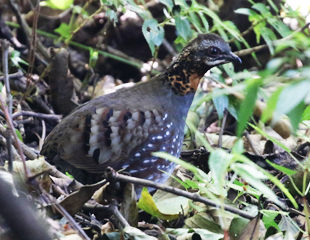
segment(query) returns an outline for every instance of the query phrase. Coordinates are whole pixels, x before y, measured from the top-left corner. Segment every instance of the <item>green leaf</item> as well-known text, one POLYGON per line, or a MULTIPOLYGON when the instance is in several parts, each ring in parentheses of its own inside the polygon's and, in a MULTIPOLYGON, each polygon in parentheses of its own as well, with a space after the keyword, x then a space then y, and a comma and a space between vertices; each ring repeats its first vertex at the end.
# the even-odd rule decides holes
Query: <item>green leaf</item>
POLYGON ((282 215, 281 221, 280 221, 278 225, 279 227, 282 231, 286 231, 286 236, 288 231, 289 232, 291 237, 289 238, 285 236, 285 239, 283 240, 287 240, 294 239, 294 237, 292 233, 296 233, 300 231, 300 229, 296 223, 293 219, 286 215, 282 215))
POLYGON ((105 15, 106 13, 106 16, 113 22, 114 26, 118 21, 117 13, 113 10, 109 9, 107 9, 105 15))
POLYGON ((257 189, 266 197, 270 199, 281 206, 283 206, 283 203, 279 201, 278 197, 275 194, 271 189, 264 184, 262 183, 260 179, 267 179, 268 177, 260 171, 255 168, 252 166, 246 164, 236 163, 235 163, 230 166, 232 170, 247 182, 257 189))
POLYGON ((71 34, 71 28, 68 24, 64 23, 61 23, 61 24, 57 29, 53 30, 58 33, 63 37, 66 39, 69 39, 71 34))
POLYGON ((11 58, 10 58, 14 66, 20 67, 19 66, 20 63, 24 64, 28 66, 29 65, 26 61, 21 58, 20 57, 20 52, 15 50, 13 50, 11 54, 11 58))
POLYGON ((89 20, 89 15, 87 11, 83 8, 80 6, 76 5, 72 5, 72 12, 74 13, 81 14, 83 18, 87 19, 88 18, 89 20))
POLYGON ((251 15, 251 11, 253 11, 247 8, 238 8, 240 9, 236 9, 234 12, 238 14, 249 15, 251 15))
POLYGON ((144 187, 141 194, 141 198, 139 199, 138 206, 140 208, 153 216, 163 220, 173 220, 179 218, 179 213, 182 213, 183 209, 184 211, 188 210, 189 206, 189 199, 186 198, 181 196, 177 196, 172 198, 164 199, 160 201, 155 203, 155 202, 152 197, 148 192, 147 188, 144 187))
POLYGON ((274 168, 290 176, 296 173, 296 171, 289 169, 283 166, 281 166, 271 162, 267 159, 266 162, 272 166, 274 168))
POLYGON ((93 50, 92 48, 90 52, 89 66, 92 68, 94 68, 96 65, 98 58, 98 52, 93 50))
POLYGON ((174 5, 172 0, 160 0, 158 1, 165 5, 168 9, 170 11, 171 11, 174 5))
POLYGON ((252 79, 248 84, 247 89, 247 93, 245 98, 242 102, 240 108, 238 119, 237 136, 240 137, 242 134, 246 126, 248 120, 252 114, 254 109, 257 96, 257 93, 260 86, 260 84, 262 80, 260 79, 252 79))
POLYGON ((260 30, 260 32, 266 43, 267 44, 271 54, 272 54, 273 56, 274 52, 273 40, 276 40, 277 39, 275 33, 274 35, 273 31, 266 27, 261 27, 260 30))
POLYGON ((186 2, 185 0, 176 0, 174 1, 176 6, 177 5, 178 5, 185 9, 189 8, 189 7, 186 2))
MULTIPOLYGON (((211 10, 207 8, 200 5, 199 4, 200 8, 200 12, 201 11, 207 15, 212 18, 215 24, 219 24, 217 25, 220 26, 228 32, 234 37, 239 40, 239 33, 233 29, 231 29, 225 25, 222 21, 218 16, 217 14, 216 14, 211 10)), ((219 31, 222 28, 218 28, 219 31)))
POLYGON ((277 117, 279 117, 290 112, 302 102, 309 92, 310 86, 310 79, 306 79, 306 80, 291 84, 284 89, 283 90, 280 95, 275 112, 277 115, 277 117))
POLYGON ((244 152, 244 143, 242 138, 240 138, 234 145, 232 149, 232 153, 236 153, 241 154, 244 152))
POLYGON ((198 114, 199 113, 197 113, 193 111, 189 110, 188 113, 186 121, 191 122, 193 125, 194 126, 197 128, 199 126, 200 118, 198 114))
POLYGON ((244 230, 244 229, 249 222, 250 220, 244 218, 236 217, 232 220, 232 221, 229 228, 229 235, 230 235, 232 240, 239 239, 240 236, 244 230))
POLYGON ((44 3, 46 4, 43 3, 44 6, 45 5, 54 9, 66 10, 67 9, 73 4, 73 0, 48 0, 44 3))
POLYGON ((212 177, 214 181, 218 186, 222 193, 221 195, 225 195, 224 187, 225 179, 225 175, 233 157, 233 155, 229 154, 223 150, 222 149, 218 149, 211 152, 208 162, 212 177))
POLYGON ((186 179, 185 178, 185 182, 190 188, 195 189, 199 189, 199 187, 198 183, 192 180, 186 179))
MULTIPOLYGON (((152 155, 158 157, 171 161, 179 165, 180 165, 190 171, 192 171, 197 179, 202 182, 209 181, 210 179, 210 177, 204 172, 200 169, 191 164, 184 161, 167 153, 163 152, 153 152, 152 155)), ((206 141, 205 139, 202 140, 206 141)), ((190 129, 192 127, 191 125, 190 129)))
POLYGON ((267 102, 267 106, 264 111, 262 115, 261 120, 264 124, 265 123, 270 119, 271 119, 274 111, 275 111, 278 101, 280 95, 284 87, 285 86, 280 86, 282 87, 277 88, 275 92, 271 95, 267 102))
MULTIPOLYGON (((238 120, 238 116, 237 113, 236 105, 234 105, 234 101, 233 103, 229 97, 230 101, 229 102, 229 107, 228 105, 227 109, 232 116, 237 120, 238 120)), ((235 98, 234 100, 236 100, 235 98)))
POLYGON ((268 0, 268 2, 272 8, 273 8, 275 12, 279 12, 279 10, 275 4, 274 5, 273 0, 268 0))
POLYGON ((144 23, 142 27, 142 31, 145 38, 152 52, 152 55, 154 55, 155 51, 155 46, 159 46, 162 42, 164 38, 164 30, 162 26, 159 26, 157 20, 153 19, 147 19, 144 23))
MULTIPOLYGON (((176 181, 186 189, 190 188, 192 186, 189 186, 186 182, 187 179, 186 178, 184 182, 180 179, 172 175, 169 176, 174 179, 176 181)), ((168 174, 167 172, 163 171, 164 172, 168 174)))
POLYGON ((73 179, 75 178, 70 174, 71 173, 66 172, 65 175, 73 179))
POLYGON ((270 13, 268 9, 264 4, 260 3, 257 3, 253 5, 252 8, 257 10, 263 15, 270 13))
MULTIPOLYGON (((149 19, 149 21, 151 17, 152 17, 149 11, 136 4, 133 0, 128 0, 123 2, 127 9, 128 9, 135 12, 144 19, 149 19)), ((155 20, 154 18, 153 20, 155 20)))
POLYGON ((280 213, 276 211, 272 211, 264 210, 263 213, 264 214, 262 220, 267 230, 270 226, 277 228, 276 229, 280 230, 279 226, 275 223, 275 219, 280 213))
MULTIPOLYGON (((220 225, 213 220, 208 213, 202 212, 199 213, 194 215, 194 216, 187 218, 184 222, 184 228, 189 229, 203 229, 219 234, 223 233, 223 231, 220 225)), ((208 239, 209 240, 214 238, 202 238, 204 239, 208 239)), ((189 238, 192 239, 197 239, 195 238, 189 238)))
POLYGON ((263 17, 255 11, 250 9, 249 21, 250 21, 254 24, 263 24, 265 27, 265 21, 260 23, 259 22, 263 20, 263 17))
POLYGON ((262 76, 266 76, 264 74, 266 74, 267 77, 268 76, 274 73, 280 69, 285 62, 285 59, 283 58, 275 58, 271 60, 267 63, 266 70, 267 70, 266 73, 265 72, 265 71, 262 72, 262 76))
POLYGON ((302 121, 309 120, 310 120, 310 106, 308 106, 304 111, 302 115, 302 121))
POLYGON ((105 240, 120 240, 121 238, 121 234, 118 232, 111 232, 109 233, 105 233, 102 235, 102 239, 105 240))
POLYGON ((281 36, 284 37, 288 36, 291 32, 287 26, 282 22, 283 21, 272 17, 267 19, 268 23, 270 23, 281 36))
POLYGON ((15 129, 15 132, 18 138, 22 143, 23 141, 23 139, 21 134, 19 130, 17 129, 15 129))
MULTIPOLYGON (((124 228, 122 232, 123 232, 122 236, 117 240, 123 239, 130 240, 156 240, 158 239, 152 236, 148 235, 139 229, 134 227, 128 226, 124 228)), ((113 240, 115 239, 110 239, 113 240)))
POLYGON ((253 29, 256 35, 256 39, 257 43, 260 43, 261 33, 260 34, 260 30, 263 26, 264 28, 266 24, 265 22, 261 22, 259 23, 255 26, 254 27, 253 29))
POLYGON ((209 24, 205 16, 202 12, 199 11, 199 15, 204 26, 205 32, 208 32, 209 30, 209 24))
POLYGON ((169 159, 168 160, 178 164, 187 169, 188 170, 193 171, 191 172, 195 173, 197 172, 197 168, 191 164, 179 159, 179 158, 173 156, 167 153, 163 152, 153 152, 152 155, 158 157, 165 159, 169 159))
POLYGON ((300 102, 299 104, 288 113, 287 114, 287 115, 289 118, 294 132, 296 132, 298 129, 299 124, 302 118, 302 114, 305 108, 305 106, 304 102, 300 102))
POLYGON ((195 12, 189 12, 189 18, 190 22, 194 25, 198 32, 200 33, 204 32, 202 30, 201 22, 200 21, 200 17, 199 19, 195 12))
MULTIPOLYGON (((213 102, 218 114, 219 119, 221 119, 223 118, 223 114, 224 110, 228 107, 229 103, 229 100, 227 95, 222 95, 220 96, 212 97, 213 102)), ((212 95, 217 94, 215 93, 222 91, 219 89, 215 88, 212 95)))
MULTIPOLYGON (((118 8, 120 4, 120 1, 118 0, 100 0, 101 5, 110 6, 115 6, 113 7, 118 8)), ((131 5, 135 5, 137 6, 135 2, 132 0, 127 0, 126 3, 129 3, 131 5)))
POLYGON ((192 33, 189 22, 185 17, 177 16, 175 19, 175 23, 178 34, 185 40, 187 41, 191 38, 192 34, 192 33))

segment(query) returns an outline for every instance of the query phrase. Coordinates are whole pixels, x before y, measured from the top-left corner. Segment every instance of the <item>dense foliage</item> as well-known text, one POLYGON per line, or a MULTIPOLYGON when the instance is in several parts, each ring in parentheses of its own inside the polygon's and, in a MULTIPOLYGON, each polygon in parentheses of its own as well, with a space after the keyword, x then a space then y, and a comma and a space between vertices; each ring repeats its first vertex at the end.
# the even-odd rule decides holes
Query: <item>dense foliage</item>
MULTIPOLYGON (((77 3, 72 0, 49 0, 40 2, 41 9, 53 10, 55 15, 68 14, 52 30, 43 25, 34 31, 45 45, 77 49, 87 57, 87 68, 82 76, 75 75, 79 80, 79 99, 82 103, 95 96, 96 82, 92 82, 96 71, 103 77, 108 74, 123 81, 121 71, 139 72, 131 77, 137 82, 161 71, 171 60, 171 53, 177 52, 191 39, 202 33, 216 33, 222 36, 243 61, 243 65, 226 64, 206 74, 197 93, 187 120, 186 135, 182 157, 190 163, 172 157, 165 153, 153 153, 177 163, 182 167, 174 178, 174 185, 213 201, 217 207, 207 205, 184 197, 157 192, 152 197, 145 189, 137 206, 153 217, 138 219, 156 223, 160 220, 164 227, 157 234, 158 239, 167 239, 172 236, 182 239, 277 239, 307 239, 310 232, 308 204, 310 185, 309 176, 310 76, 310 38, 309 25, 301 11, 283 1, 270 0, 264 1, 207 1, 206 5, 195 1, 175 0, 159 0, 159 13, 155 16, 152 4, 143 0, 133 1, 102 0, 91 7, 92 1, 77 3), (144 58, 139 56, 140 46, 118 44, 117 36, 121 35, 123 43, 127 41, 120 29, 126 22, 121 16, 132 16, 135 31, 129 33, 144 36, 145 49, 142 44, 144 58), (88 23, 96 23, 96 17, 104 13, 103 23, 98 32, 87 32, 88 23), (253 216, 252 220, 224 210, 226 205, 246 211, 253 216), (109 51, 108 45, 115 46, 116 51, 109 51), (85 39, 81 33, 84 29, 87 33, 85 39), (131 52, 127 46, 136 46, 131 52)), ((24 92, 11 94, 20 102, 25 99, 35 112, 34 96, 46 94, 45 86, 48 78, 49 64, 42 70, 31 60, 25 58, 26 53, 16 48, 10 51, 9 74, 20 69, 25 74, 32 67, 39 76, 37 80, 32 79, 24 92)), ((119 239, 122 233, 126 239, 154 239, 145 233, 129 226, 116 232, 99 234, 101 239, 119 239)), ((15 124, 19 138, 28 145, 31 141, 20 132, 20 125, 15 124)), ((137 218, 138 211, 124 214, 128 223, 137 218)), ((19 27, 8 18, 6 24, 13 28, 19 27)), ((42 160, 34 160, 44 169, 42 160)), ((28 167, 37 174, 36 166, 28 167)), ((41 178, 38 183, 47 184, 41 178)), ((36 139, 38 150, 41 143, 36 139)), ((38 19, 33 8, 31 12, 38 19)))

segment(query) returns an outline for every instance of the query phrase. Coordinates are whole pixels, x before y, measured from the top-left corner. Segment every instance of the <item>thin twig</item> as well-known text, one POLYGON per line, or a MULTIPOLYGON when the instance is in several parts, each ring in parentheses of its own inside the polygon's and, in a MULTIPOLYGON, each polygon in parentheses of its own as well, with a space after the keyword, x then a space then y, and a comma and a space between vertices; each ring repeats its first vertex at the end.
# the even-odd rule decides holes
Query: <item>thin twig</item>
POLYGON ((43 119, 54 120, 60 121, 62 119, 62 115, 51 114, 37 113, 29 111, 26 111, 22 110, 22 111, 14 113, 12 116, 13 120, 14 119, 20 116, 30 116, 39 118, 43 119))
POLYGON ((28 179, 29 175, 29 172, 27 167, 26 164, 25 156, 24 155, 20 144, 19 143, 17 135, 14 127, 13 122, 9 115, 8 109, 6 108, 1 96, 0 97, 0 108, 1 108, 5 115, 6 121, 7 119, 7 124, 8 128, 12 129, 12 131, 11 131, 14 138, 14 146, 17 148, 20 155, 21 159, 22 160, 25 174, 25 178, 28 179))
MULTIPOLYGON (((32 148, 28 147, 28 146, 18 139, 17 141, 21 148, 22 148, 22 152, 30 159, 32 160, 37 158, 40 155, 36 153, 35 152, 32 148)), ((0 125, 0 134, 4 136, 5 136, 7 132, 7 128, 5 128, 1 123, 0 125)), ((15 146, 16 148, 16 143, 14 144, 15 146)))
POLYGON ((169 53, 173 56, 177 55, 177 53, 168 41, 164 38, 162 43, 163 45, 169 53))
MULTIPOLYGON (((21 71, 16 72, 18 73, 9 74, 8 77, 9 79, 13 78, 11 79, 16 78, 20 78, 24 76, 23 72, 21 71)), ((3 81, 5 77, 4 76, 0 76, 0 81, 3 81)))
POLYGON ((41 188, 40 189, 43 194, 41 195, 45 200, 46 202, 51 204, 61 215, 67 219, 71 227, 78 232, 79 236, 83 238, 83 239, 90 240, 90 239, 81 227, 67 211, 58 203, 57 202, 53 197, 41 188))
POLYGON ((222 146, 222 141, 224 129, 225 127, 228 114, 228 110, 225 108, 223 115, 222 124, 219 134, 218 146, 221 148, 222 146))
MULTIPOLYGON (((239 56, 243 56, 248 55, 254 52, 255 52, 268 48, 268 46, 267 44, 263 44, 252 48, 242 50, 234 52, 235 54, 239 56)), ((304 31, 305 29, 309 27, 310 23, 307 23, 302 27, 298 29, 291 34, 286 37, 283 38, 278 40, 273 41, 272 43, 275 47, 278 43, 292 39, 293 37, 296 33, 304 31)))
MULTIPOLYGON (((73 179, 69 177, 65 174, 58 170, 56 167, 45 161, 45 165, 47 166, 48 170, 47 170, 49 174, 57 178, 59 178, 64 179, 69 181, 73 181, 73 180, 73 179)), ((79 188, 85 186, 76 180, 74 180, 75 181, 75 185, 78 189, 79 188)))
MULTIPOLYGON (((238 37, 243 37, 251 32, 254 28, 256 26, 262 22, 267 20, 268 19, 264 18, 258 21, 254 24, 252 25, 247 29, 238 35, 238 37)), ((231 43, 235 41, 236 40, 238 39, 235 37, 234 37, 228 41, 227 42, 227 43, 231 43)))
POLYGON ((39 151, 41 151, 46 137, 46 127, 45 122, 42 118, 41 122, 42 126, 42 135, 40 139, 39 137, 39 151))
POLYGON ((225 209, 225 210, 238 215, 247 219, 252 219, 256 216, 253 216, 245 212, 227 205, 222 205, 215 202, 209 199, 202 197, 199 195, 195 193, 191 193, 186 191, 171 187, 163 184, 159 184, 154 182, 138 178, 123 175, 116 172, 115 171, 115 170, 110 167, 108 167, 105 174, 108 181, 118 181, 137 184, 158 189, 175 194, 179 196, 183 196, 192 200, 196 201, 201 202, 207 205, 225 209))
POLYGON ((244 135, 246 138, 248 142, 250 147, 251 147, 253 151, 256 155, 260 155, 260 154, 257 149, 256 149, 252 140, 248 132, 249 131, 245 131, 244 135))
POLYGON ((149 81, 153 68, 154 64, 156 60, 159 50, 159 46, 157 46, 155 50, 154 56, 153 57, 151 61, 151 67, 149 71, 148 70, 147 78, 149 81))
MULTIPOLYGON (((31 30, 26 21, 24 18, 22 18, 21 14, 14 2, 13 0, 8 0, 9 5, 18 20, 19 26, 27 37, 26 38, 27 44, 26 44, 29 49, 29 45, 30 46, 28 38, 30 38, 31 34, 31 30)), ((45 65, 45 61, 46 59, 47 61, 50 57, 48 52, 41 42, 39 41, 35 44, 37 44, 37 48, 40 52, 44 58, 45 60, 43 60, 36 52, 35 54, 38 59, 45 65)))
MULTIPOLYGON (((13 158, 14 160, 21 161, 20 157, 15 148, 12 148, 13 158)), ((0 144, 4 145, 2 146, 7 146, 7 142, 5 137, 0 133, 0 144)))
POLYGON ((122 228, 128 227, 130 226, 126 219, 124 218, 118 209, 118 204, 116 200, 114 199, 112 199, 110 206, 109 204, 109 209, 113 214, 119 222, 120 223, 122 228))
POLYGON ((35 58, 35 53, 37 41, 37 36, 36 32, 40 8, 39 0, 36 1, 36 6, 33 12, 32 32, 31 37, 30 50, 29 48, 28 59, 29 64, 28 67, 28 72, 30 75, 33 71, 34 64, 35 58))
MULTIPOLYGON (((13 0, 7 0, 7 2, 9 6, 15 15, 15 16, 17 19, 17 21, 21 27, 21 30, 26 37, 28 34, 28 29, 26 29, 26 27, 23 23, 24 21, 22 17, 20 12, 19 12, 18 8, 14 2, 13 0)), ((26 46, 29 47, 29 42, 28 38, 23 39, 26 41, 26 46)))
MULTIPOLYGON (((2 49, 2 60, 3 68, 4 80, 6 92, 6 101, 8 108, 8 112, 10 119, 12 115, 12 97, 10 89, 9 79, 8 74, 9 76, 8 65, 8 51, 9 45, 8 41, 4 40, 1 41, 2 49)), ((6 130, 6 132, 9 134, 5 134, 7 146, 8 156, 8 169, 12 174, 13 168, 13 162, 12 143, 12 137, 11 133, 12 129, 8 126, 6 130)))

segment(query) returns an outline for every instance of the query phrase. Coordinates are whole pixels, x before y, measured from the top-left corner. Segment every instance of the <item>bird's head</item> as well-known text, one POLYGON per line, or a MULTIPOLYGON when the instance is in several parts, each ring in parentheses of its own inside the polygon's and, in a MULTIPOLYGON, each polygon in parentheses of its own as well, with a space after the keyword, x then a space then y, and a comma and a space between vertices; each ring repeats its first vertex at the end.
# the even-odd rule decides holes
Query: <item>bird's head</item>
POLYGON ((241 63, 241 59, 238 56, 231 52, 229 45, 225 42, 223 38, 215 34, 201 34, 193 40, 184 48, 180 54, 180 57, 185 60, 193 62, 202 67, 205 65, 207 69, 226 63, 230 62, 234 62, 241 63))
POLYGON ((186 95, 191 92, 195 92, 201 79, 205 73, 213 67, 230 62, 235 62, 242 63, 239 57, 231 52, 229 45, 220 36, 213 34, 201 34, 189 43, 180 53, 164 73, 166 77, 164 78, 175 94, 180 95, 186 95))

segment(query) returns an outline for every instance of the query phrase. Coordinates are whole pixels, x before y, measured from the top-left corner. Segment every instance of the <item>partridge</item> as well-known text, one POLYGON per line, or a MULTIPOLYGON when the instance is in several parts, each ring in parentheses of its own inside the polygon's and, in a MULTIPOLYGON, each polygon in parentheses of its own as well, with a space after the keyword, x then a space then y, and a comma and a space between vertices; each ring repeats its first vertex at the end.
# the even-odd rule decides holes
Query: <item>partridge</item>
POLYGON ((132 176, 150 180, 160 183, 164 183, 175 168, 175 164, 165 159, 152 156, 152 152, 163 151, 179 158, 184 132, 185 120, 199 83, 204 74, 213 67, 230 62, 241 62, 240 58, 231 51, 227 43, 220 36, 213 34, 200 34, 185 47, 165 71, 146 82, 137 85, 131 88, 122 89, 116 92, 96 98, 82 105, 76 109, 56 126, 46 139, 41 153, 51 162, 59 166, 62 171, 68 171, 78 180, 84 183, 91 183, 101 179, 106 166, 110 166, 117 170, 123 169, 132 176))

